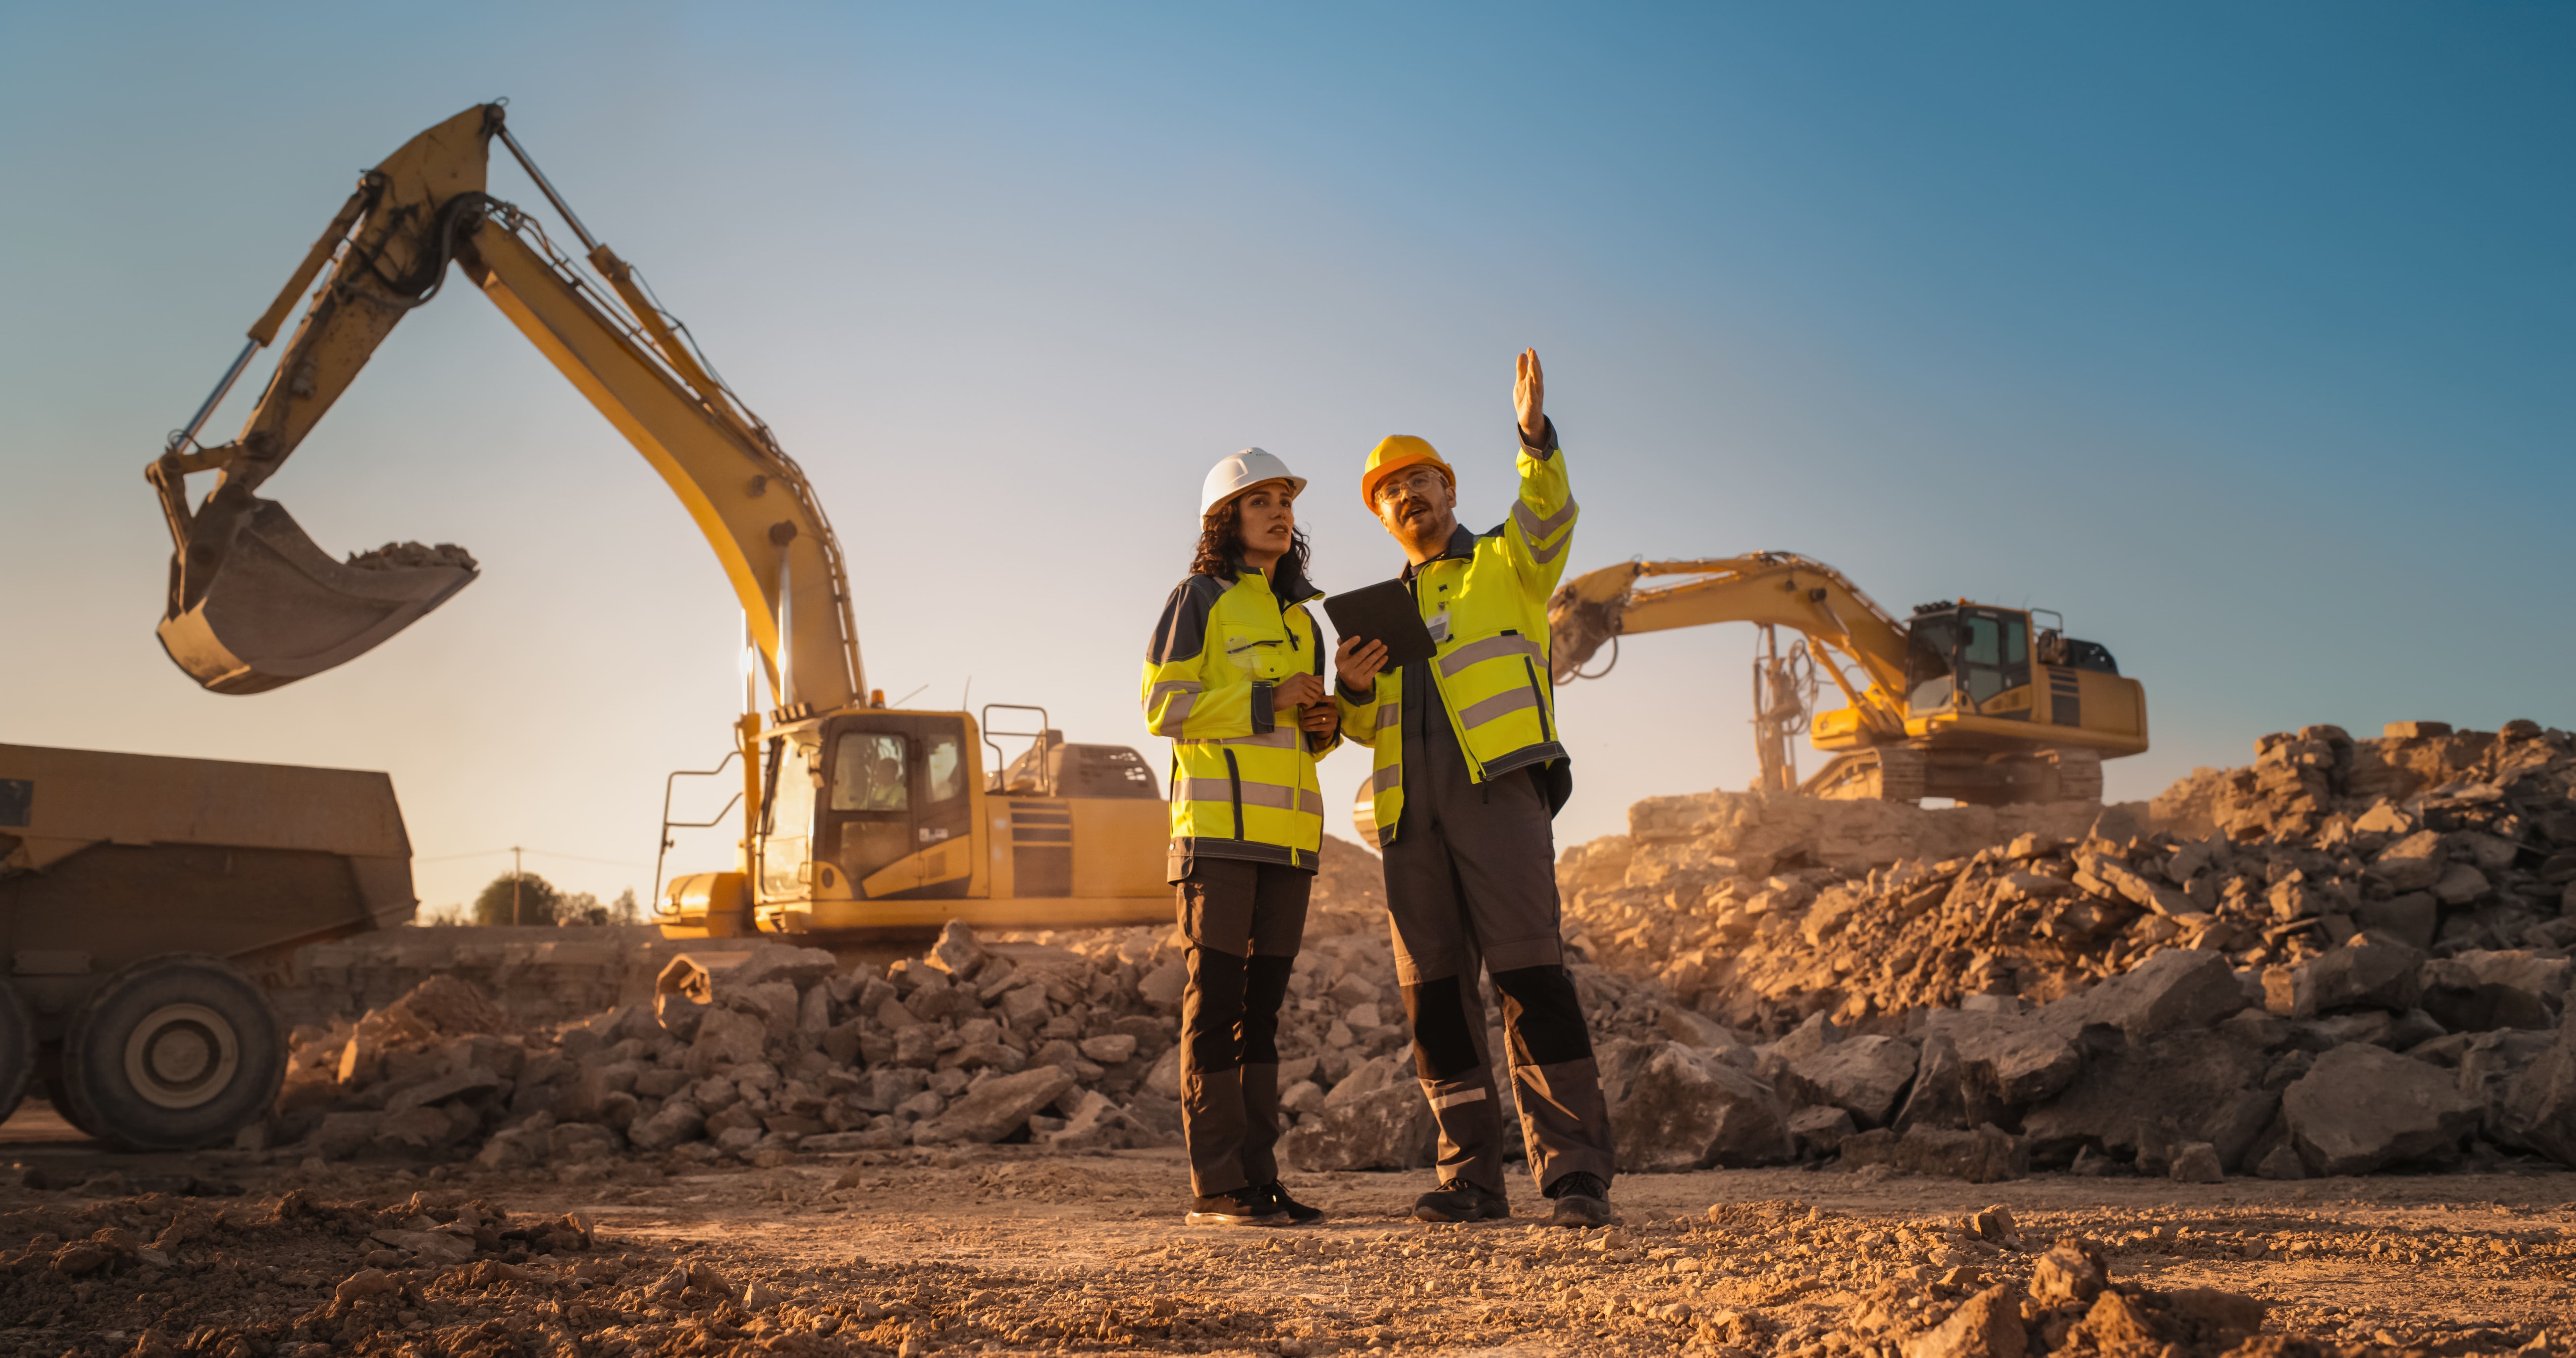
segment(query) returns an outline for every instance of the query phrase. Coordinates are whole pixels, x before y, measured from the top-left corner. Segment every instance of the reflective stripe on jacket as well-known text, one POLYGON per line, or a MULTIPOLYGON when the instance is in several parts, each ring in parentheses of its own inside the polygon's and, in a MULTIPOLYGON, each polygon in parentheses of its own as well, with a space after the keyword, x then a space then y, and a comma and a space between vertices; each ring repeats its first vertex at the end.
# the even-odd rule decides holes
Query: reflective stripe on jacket
MULTIPOLYGON (((1556 728, 1550 684, 1546 604, 1563 572, 1577 512, 1551 422, 1537 446, 1524 445, 1518 455, 1519 495, 1506 521, 1482 535, 1459 528, 1444 553, 1407 571, 1422 615, 1438 643, 1428 671, 1475 781, 1568 758, 1556 728)), ((1339 691, 1343 734, 1373 747, 1372 803, 1380 846, 1394 842, 1404 803, 1402 668, 1383 671, 1365 696, 1339 691)))
POLYGON ((1150 645, 1142 679, 1142 703, 1150 730, 1173 740, 1170 880, 1181 880, 1193 855, 1275 862, 1314 871, 1318 866, 1324 813, 1315 760, 1339 743, 1339 736, 1311 746, 1291 712, 1273 712, 1275 684, 1299 672, 1323 674, 1326 660, 1305 603, 1321 594, 1283 557, 1276 586, 1259 571, 1241 567, 1235 580, 1193 574, 1171 593, 1150 645))

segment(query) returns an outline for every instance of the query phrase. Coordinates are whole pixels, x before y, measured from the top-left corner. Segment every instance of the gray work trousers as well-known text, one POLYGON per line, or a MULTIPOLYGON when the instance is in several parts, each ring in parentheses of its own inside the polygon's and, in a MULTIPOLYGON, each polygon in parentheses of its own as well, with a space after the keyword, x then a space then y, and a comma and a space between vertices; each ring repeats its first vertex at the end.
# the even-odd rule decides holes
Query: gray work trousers
POLYGON ((1533 1179, 1542 1190, 1569 1173, 1590 1172, 1608 1183, 1615 1164, 1613 1137, 1581 1005, 1563 961, 1550 810, 1528 771, 1514 771, 1474 784, 1442 717, 1434 715, 1426 739, 1405 743, 1405 805, 1394 841, 1384 848, 1384 872, 1399 980, 1414 1034, 1418 1075, 1439 1127, 1439 1171, 1502 1194, 1506 1144, 1491 1064, 1479 970, 1490 973, 1500 994, 1511 1076, 1533 1179))
POLYGON ((1313 873, 1289 865, 1197 856, 1175 889, 1179 928, 1190 943, 1180 1042, 1183 1126, 1195 1195, 1209 1197, 1278 1180, 1275 1146, 1280 1134, 1277 1021, 1300 946, 1313 873))

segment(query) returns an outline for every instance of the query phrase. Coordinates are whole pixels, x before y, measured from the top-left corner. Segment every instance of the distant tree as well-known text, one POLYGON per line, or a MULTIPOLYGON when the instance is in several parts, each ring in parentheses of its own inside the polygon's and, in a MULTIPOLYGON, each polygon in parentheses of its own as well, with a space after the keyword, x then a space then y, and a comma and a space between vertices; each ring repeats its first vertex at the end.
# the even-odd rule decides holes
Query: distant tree
POLYGON ((503 872, 485 886, 474 901, 472 913, 475 923, 488 926, 525 925, 550 925, 556 922, 563 898, 561 892, 536 874, 503 872))
POLYGON ((621 891, 608 910, 608 923, 628 925, 643 923, 642 913, 633 889, 629 887, 621 891))
POLYGON ((602 926, 612 922, 610 907, 601 903, 596 895, 588 892, 579 892, 566 896, 558 905, 558 924, 565 926, 602 926))
POLYGON ((461 904, 450 904, 422 910, 416 913, 414 924, 421 927, 442 927, 457 926, 466 923, 466 907, 461 904))

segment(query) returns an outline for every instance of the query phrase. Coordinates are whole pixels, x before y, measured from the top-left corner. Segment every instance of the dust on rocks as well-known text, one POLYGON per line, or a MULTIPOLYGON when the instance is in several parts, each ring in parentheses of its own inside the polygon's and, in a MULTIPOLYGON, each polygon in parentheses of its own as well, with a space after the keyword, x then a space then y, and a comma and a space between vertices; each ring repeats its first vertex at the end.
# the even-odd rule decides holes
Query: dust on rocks
POLYGON ((1621 1151, 1617 1226, 1422 1225, 1407 1215, 1434 1158, 1370 857, 1330 840, 1282 1026, 1283 1162, 1329 1223, 1290 1231, 1186 1229, 1175 1032, 1185 964, 1168 929, 981 936, 954 924, 916 955, 860 959, 794 946, 611 937, 331 945, 312 950, 279 1104, 229 1152, 118 1158, 52 1145, 0 1177, 0 1358, 274 1358, 1147 1351, 1306 1354, 1367 1350, 1922 1358, 1979 1355, 2576 1354, 2576 1025, 2567 1008, 2576 866, 2576 757, 2566 734, 2519 722, 2488 734, 2408 722, 2371 741, 2322 726, 2262 741, 2251 768, 2197 773, 2147 806, 1920 809, 1715 793, 1639 804, 1627 835, 1569 849, 1560 864, 1574 962, 1621 1151))

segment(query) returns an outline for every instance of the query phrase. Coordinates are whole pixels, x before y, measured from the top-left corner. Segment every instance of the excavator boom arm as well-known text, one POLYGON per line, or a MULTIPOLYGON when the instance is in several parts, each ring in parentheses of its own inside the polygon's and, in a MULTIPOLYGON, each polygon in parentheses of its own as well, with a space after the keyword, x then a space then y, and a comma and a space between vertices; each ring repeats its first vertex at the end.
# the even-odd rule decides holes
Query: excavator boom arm
POLYGON ((196 418, 146 471, 162 500, 176 546, 162 638, 173 659, 212 690, 258 692, 339 665, 407 626, 475 578, 471 560, 452 548, 332 562, 276 503, 252 494, 299 445, 403 316, 432 297, 453 260, 661 473, 715 551, 744 607, 780 703, 828 708, 858 703, 866 692, 840 546, 802 471, 678 339, 677 326, 652 305, 626 264, 587 234, 506 131, 499 105, 480 105, 425 131, 369 173, 250 334, 250 342, 196 418), (257 349, 270 341, 298 292, 329 269, 239 438, 216 449, 194 449, 194 434, 257 349), (499 135, 580 235, 608 290, 594 287, 525 214, 484 194, 490 142, 499 135), (185 476, 210 469, 221 479, 200 506, 187 503, 185 476))
MULTIPOLYGON (((1822 562, 1790 553, 1762 552, 1736 558, 1629 562, 1592 571, 1562 586, 1550 603, 1552 667, 1556 683, 1568 682, 1604 642, 1623 635, 1722 622, 1745 622, 1790 627, 1859 668, 1871 680, 1868 690, 1853 695, 1869 721, 1902 731, 1906 635, 1903 627, 1840 572, 1822 562)), ((1840 684, 1839 670, 1826 666, 1840 684)))

